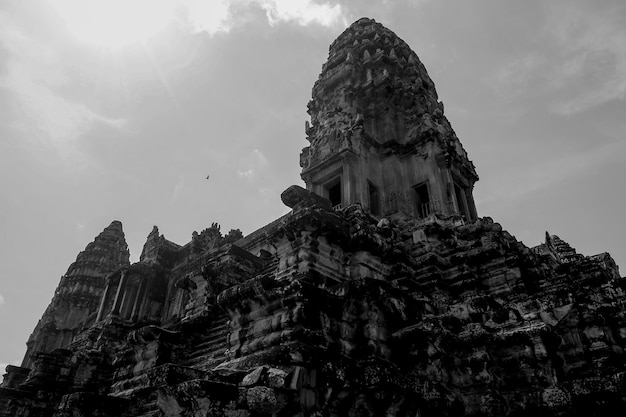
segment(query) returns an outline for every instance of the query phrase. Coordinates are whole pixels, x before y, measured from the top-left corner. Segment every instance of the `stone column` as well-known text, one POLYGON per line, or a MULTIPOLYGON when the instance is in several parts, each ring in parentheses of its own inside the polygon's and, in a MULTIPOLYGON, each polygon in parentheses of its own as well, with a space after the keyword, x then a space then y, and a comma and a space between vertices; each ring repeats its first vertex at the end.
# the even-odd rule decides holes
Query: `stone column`
POLYGON ((477 211, 475 203, 473 196, 473 192, 474 184, 470 182, 470 186, 467 190, 466 200, 467 198, 468 208, 470 213, 472 217, 471 221, 472 220, 476 220, 478 217, 477 211))
POLYGON ((125 289, 126 279, 127 281, 126 271, 122 271, 115 298, 114 304, 112 309, 111 314, 119 315, 125 289))
POLYGON ((444 185, 442 188, 442 197, 444 204, 445 209, 442 210, 443 214, 450 215, 460 215, 459 205, 456 199, 456 194, 454 188, 454 183, 451 172, 450 168, 446 166, 444 172, 445 176, 444 185))
POLYGON ((107 281, 100 305, 98 311, 96 319, 96 322, 100 321, 102 318, 106 301, 109 296, 110 290, 111 289, 110 280, 107 279, 107 281))
POLYGON ((356 196, 353 196, 356 187, 353 183, 353 178, 354 174, 352 164, 351 165, 352 160, 347 158, 343 160, 343 170, 341 178, 342 183, 341 185, 342 199, 341 203, 342 207, 346 207, 351 204, 357 202, 361 202, 356 200, 356 196))
POLYGON ((173 303, 174 307, 172 310, 172 316, 176 316, 180 319, 184 318, 184 305, 185 293, 188 291, 179 287, 175 287, 176 293, 175 299, 173 303))
POLYGON ((140 283, 140 285, 135 298, 131 315, 131 321, 135 321, 139 318, 141 306, 142 306, 145 294, 146 293, 147 279, 149 278, 143 277, 140 283))

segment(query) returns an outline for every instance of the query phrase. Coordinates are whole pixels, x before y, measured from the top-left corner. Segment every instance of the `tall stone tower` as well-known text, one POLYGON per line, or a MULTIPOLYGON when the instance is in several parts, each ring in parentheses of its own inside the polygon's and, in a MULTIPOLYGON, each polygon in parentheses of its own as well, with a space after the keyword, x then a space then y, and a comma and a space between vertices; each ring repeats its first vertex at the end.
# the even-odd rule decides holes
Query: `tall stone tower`
POLYGON ((51 302, 36 326, 27 343, 27 350, 22 365, 29 368, 32 364, 31 353, 46 353, 58 348, 62 348, 70 344, 73 338, 84 328, 89 326, 94 320, 105 285, 105 277, 120 266, 129 265, 129 253, 121 222, 115 220, 103 230, 77 257, 75 262, 71 264, 66 273, 62 276, 51 302))
POLYGON ((444 115, 432 82, 414 53, 390 31, 369 19, 358 20, 333 43, 309 107, 313 124, 306 128, 311 145, 302 154, 303 177, 311 193, 292 185, 280 196, 292 211, 245 237, 233 230, 223 237, 216 222, 182 246, 168 240, 154 227, 138 262, 130 265, 120 223, 114 222, 82 252, 63 278, 51 304, 31 338, 25 367, 8 366, 0 387, 0 417, 158 417, 212 416, 217 417, 461 417, 623 417, 626 400, 626 284, 609 253, 585 257, 555 235, 546 234, 545 243, 530 249, 488 217, 477 218, 471 191, 477 175, 444 115))
POLYGON ((362 18, 345 30, 330 46, 328 61, 323 66, 318 80, 313 87, 312 98, 307 107, 312 121, 306 125, 307 140, 311 143, 301 154, 302 177, 308 190, 330 199, 334 207, 358 203, 376 216, 424 218, 434 213, 463 215, 468 220, 475 220, 477 215, 472 193, 473 187, 478 178, 474 167, 444 114, 443 104, 439 102, 434 84, 420 60, 410 47, 390 30, 370 19, 362 18))

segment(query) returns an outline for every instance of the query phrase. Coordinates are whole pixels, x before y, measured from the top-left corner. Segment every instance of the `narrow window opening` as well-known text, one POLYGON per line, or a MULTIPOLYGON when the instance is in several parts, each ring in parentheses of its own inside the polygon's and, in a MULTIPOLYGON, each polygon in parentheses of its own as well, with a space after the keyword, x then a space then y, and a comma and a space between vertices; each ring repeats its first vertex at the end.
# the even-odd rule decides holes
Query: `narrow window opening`
POLYGON ((339 179, 337 179, 326 186, 327 194, 328 198, 331 202, 331 205, 335 208, 341 208, 342 199, 341 196, 341 185, 339 179))
POLYGON ((133 278, 128 280, 124 289, 124 295, 122 301, 122 306, 119 313, 120 317, 129 320, 131 316, 132 309, 137 295, 139 284, 138 279, 133 278))
POLYGON ((380 207, 379 202, 378 189, 372 183, 368 181, 369 206, 371 214, 376 216, 380 215, 380 207))
POLYGON ((423 183, 414 187, 414 196, 415 210, 418 218, 424 218, 430 215, 432 210, 431 209, 430 199, 428 187, 427 183, 423 183))
POLYGON ((468 219, 470 219, 470 215, 469 212, 465 193, 463 189, 459 185, 455 183, 454 188, 459 214, 464 216, 468 219))
POLYGON ((465 191, 465 199, 470 219, 474 220, 478 217, 477 214, 475 204, 473 200, 472 192, 470 188, 467 188, 463 191, 465 191))

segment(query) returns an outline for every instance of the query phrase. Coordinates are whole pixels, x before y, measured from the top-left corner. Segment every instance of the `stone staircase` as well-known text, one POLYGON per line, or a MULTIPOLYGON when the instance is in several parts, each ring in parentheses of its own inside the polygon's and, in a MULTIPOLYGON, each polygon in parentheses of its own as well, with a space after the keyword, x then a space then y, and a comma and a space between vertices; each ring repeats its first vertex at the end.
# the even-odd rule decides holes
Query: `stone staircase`
POLYGON ((123 414, 123 417, 155 417, 163 415, 158 407, 157 402, 157 398, 156 393, 150 393, 146 399, 145 396, 139 395, 134 400, 134 406, 130 408, 130 412, 123 414))
POLYGON ((181 363, 181 365, 207 371, 225 360, 225 353, 228 347, 229 324, 228 317, 225 313, 215 319, 206 333, 202 337, 201 341, 195 345, 188 355, 181 363))
MULTIPOLYGON (((125 408, 126 412, 120 415, 120 417, 160 417, 171 414, 172 406, 177 400, 172 397, 172 395, 176 396, 176 389, 171 388, 181 385, 184 385, 192 381, 199 383, 205 382, 206 373, 202 371, 185 366, 170 363, 151 368, 138 377, 144 381, 142 387, 131 392, 129 391, 125 392, 125 397, 129 403, 125 408)), ((113 416, 117 414, 105 414, 113 416)))
POLYGON ((163 415, 160 409, 158 408, 156 400, 155 401, 149 402, 143 404, 131 414, 128 414, 124 417, 159 417, 163 415))

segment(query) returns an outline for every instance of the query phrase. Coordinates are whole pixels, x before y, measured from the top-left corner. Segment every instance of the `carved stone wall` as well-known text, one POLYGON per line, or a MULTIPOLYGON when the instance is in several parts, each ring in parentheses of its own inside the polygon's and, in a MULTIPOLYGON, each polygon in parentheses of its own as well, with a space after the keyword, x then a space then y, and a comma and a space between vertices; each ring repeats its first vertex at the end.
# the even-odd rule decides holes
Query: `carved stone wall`
POLYGON ((306 125, 306 134, 310 144, 301 154, 302 176, 309 190, 333 200, 333 205, 348 205, 358 203, 378 216, 423 218, 434 212, 445 214, 461 214, 470 220, 477 217, 472 194, 473 186, 478 177, 473 166, 444 113, 444 106, 438 99, 434 84, 416 54, 393 32, 372 20, 364 18, 354 23, 331 44, 328 61, 323 65, 321 75, 313 88, 313 97, 307 106, 312 121, 306 125), (341 195, 335 199, 331 189, 339 185, 341 195), (415 188, 421 185, 426 188, 417 195, 415 188))
POLYGON ((307 128, 312 147, 304 151, 304 176, 315 194, 297 186, 289 187, 280 198, 292 211, 246 237, 235 229, 224 236, 215 222, 182 246, 169 241, 154 227, 137 263, 130 265, 120 223, 114 221, 72 264, 27 345, 27 358, 22 367, 8 366, 0 390, 0 417, 30 416, 47 417, 219 417, 429 417, 433 416, 564 417, 622 416, 626 400, 626 282, 608 253, 585 257, 556 235, 546 234, 545 243, 529 249, 490 218, 462 215, 458 209, 458 176, 475 181, 473 167, 440 111, 434 88, 420 62, 396 35, 367 18, 354 23, 331 47, 330 56, 315 87, 310 108, 313 124, 307 128), (410 181, 397 172, 401 163, 432 175, 432 209, 426 216, 396 215, 412 204, 410 181), (376 171, 391 185, 381 196, 390 215, 375 213, 349 188, 376 171), (347 198, 340 208, 316 192, 315 177, 338 167, 346 174, 347 198), (313 150, 331 156, 325 162, 311 162, 313 150), (396 81, 415 83, 391 90, 396 81), (423 117, 414 125, 410 116, 423 117), (391 110, 379 113, 381 104, 391 110))
POLYGON ((62 277, 52 300, 27 342, 28 349, 22 364, 23 368, 32 365, 30 354, 36 352, 47 352, 68 346, 80 330, 90 325, 94 320, 105 285, 105 276, 119 267, 129 264, 129 253, 120 221, 114 221, 97 236, 77 257, 62 277))
MULTIPOLYGON (((608 253, 586 258, 552 234, 537 248, 527 248, 488 217, 466 224, 461 217, 433 216, 429 222, 380 220, 355 205, 337 212, 325 201, 291 189, 285 199, 296 208, 288 216, 266 228, 262 238, 255 236, 201 252, 158 271, 171 285, 159 286, 163 305, 157 320, 108 312, 64 349, 34 354, 31 369, 10 367, 0 390, 0 404, 16 416, 28 410, 51 416, 79 415, 168 416, 206 415, 225 416, 416 416, 547 416, 608 415, 624 403, 625 283, 608 253), (171 314, 172 293, 185 293, 185 304, 176 316, 171 314)), ((153 280, 156 264, 138 264, 115 271, 108 280, 120 288, 121 272, 153 280)))

